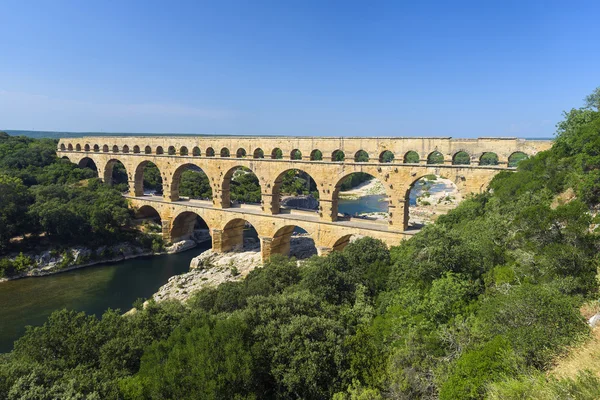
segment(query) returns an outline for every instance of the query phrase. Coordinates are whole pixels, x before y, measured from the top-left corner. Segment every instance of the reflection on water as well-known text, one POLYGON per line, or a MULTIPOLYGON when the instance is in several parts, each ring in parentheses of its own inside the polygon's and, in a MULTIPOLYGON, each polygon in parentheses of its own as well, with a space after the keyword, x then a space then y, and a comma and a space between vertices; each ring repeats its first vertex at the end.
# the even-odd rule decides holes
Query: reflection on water
POLYGON ((45 277, 29 278, 0 283, 0 353, 12 350, 13 341, 23 334, 26 325, 41 325, 54 310, 65 308, 100 315, 109 308, 127 311, 138 297, 148 298, 172 276, 189 271, 190 260, 210 247, 210 242, 206 242, 193 249, 178 254, 138 258, 110 264, 102 264, 45 277))

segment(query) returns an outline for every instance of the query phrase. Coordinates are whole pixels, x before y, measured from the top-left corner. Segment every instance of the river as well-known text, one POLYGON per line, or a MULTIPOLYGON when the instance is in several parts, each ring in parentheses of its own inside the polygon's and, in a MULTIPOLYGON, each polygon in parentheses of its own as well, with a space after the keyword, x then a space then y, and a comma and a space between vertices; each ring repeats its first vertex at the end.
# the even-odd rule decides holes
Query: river
MULTIPOLYGON (((130 309, 133 302, 139 298, 149 298, 172 276, 188 272, 191 259, 211 247, 210 242, 206 242, 193 249, 177 254, 136 258, 114 263, 106 263, 43 277, 26 278, 0 283, 0 353, 10 351, 15 340, 24 333, 26 325, 41 325, 53 311, 66 308, 100 316, 107 308, 120 309, 124 312, 130 309)), ((379 212, 388 210, 388 204, 381 195, 369 195, 353 200, 340 200, 339 211, 343 213, 379 212)))
POLYGON ((100 316, 107 308, 120 309, 124 312, 130 309, 133 302, 138 298, 150 298, 171 276, 188 272, 191 259, 212 246, 209 241, 189 250, 178 254, 142 257, 114 263, 105 263, 44 277, 32 277, 0 283, 0 352, 7 352, 12 349, 14 340, 23 334, 27 325, 41 325, 53 311, 66 308, 100 316))

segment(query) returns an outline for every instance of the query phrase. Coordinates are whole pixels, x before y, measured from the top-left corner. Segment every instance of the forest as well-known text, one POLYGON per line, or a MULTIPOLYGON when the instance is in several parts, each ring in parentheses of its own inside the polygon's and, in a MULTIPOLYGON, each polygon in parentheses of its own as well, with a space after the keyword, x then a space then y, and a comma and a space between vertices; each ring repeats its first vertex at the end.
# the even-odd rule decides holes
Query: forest
POLYGON ((16 263, 10 262, 5 256, 10 253, 29 251, 51 248, 57 251, 70 246, 82 245, 95 247, 129 241, 145 246, 151 246, 152 239, 138 232, 133 232, 123 229, 130 223, 132 216, 127 204, 119 191, 100 182, 94 170, 87 168, 80 168, 67 160, 56 158, 57 141, 49 139, 35 139, 19 136, 12 136, 0 131, 0 220, 0 277, 10 275, 27 266, 27 260, 23 257, 17 258, 16 263))
MULTIPOLYGON (((337 400, 416 399, 547 399, 558 398, 595 399, 600 397, 600 378, 583 370, 576 378, 554 378, 546 373, 562 353, 586 341, 591 332, 580 312, 581 305, 597 301, 599 249, 597 212, 600 196, 600 88, 587 98, 585 107, 570 110, 558 125, 554 147, 519 163, 517 172, 501 172, 494 178, 486 192, 463 201, 459 207, 398 246, 389 249, 376 239, 362 238, 325 257, 313 257, 299 267, 294 259, 278 256, 251 272, 244 280, 201 290, 186 304, 167 302, 140 307, 135 314, 123 317, 120 310, 108 310, 101 318, 67 310, 55 311, 42 326, 32 327, 15 343, 13 351, 0 357, 0 399, 333 399, 337 400)), ((38 172, 7 174, 2 183, 15 188, 13 196, 30 196, 35 205, 35 182, 55 176, 44 165, 31 169, 38 172)), ((15 226, 8 236, 20 231, 15 226)))

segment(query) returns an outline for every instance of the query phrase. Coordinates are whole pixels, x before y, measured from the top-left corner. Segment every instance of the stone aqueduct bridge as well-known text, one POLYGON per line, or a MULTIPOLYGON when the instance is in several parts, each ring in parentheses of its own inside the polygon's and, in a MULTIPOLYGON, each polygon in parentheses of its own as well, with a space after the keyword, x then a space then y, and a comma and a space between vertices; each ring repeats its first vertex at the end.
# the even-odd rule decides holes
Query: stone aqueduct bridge
POLYGON ((532 155, 551 147, 552 141, 534 141, 509 138, 454 139, 450 138, 374 138, 252 137, 187 136, 111 137, 104 136, 60 139, 57 154, 81 165, 93 159, 100 177, 111 183, 113 166, 119 161, 126 167, 130 189, 129 198, 133 207, 139 210, 153 208, 161 215, 165 240, 176 241, 190 235, 197 215, 201 216, 210 228, 214 251, 228 251, 241 245, 244 224, 246 220, 255 227, 260 239, 263 258, 268 258, 271 253, 288 253, 292 231, 297 226, 307 231, 314 240, 320 254, 343 248, 353 234, 366 235, 381 239, 389 245, 398 244, 407 233, 409 192, 413 184, 423 176, 434 174, 451 179, 463 196, 483 191, 494 175, 508 168, 509 157, 516 152, 532 155), (354 172, 366 172, 382 182, 389 198, 389 221, 368 221, 338 215, 338 197, 342 180, 354 172), (284 173, 292 169, 304 171, 314 179, 320 195, 318 213, 280 208, 280 190, 284 173), (262 205, 231 205, 229 189, 233 172, 240 166, 248 168, 256 174, 261 186, 262 205), (208 176, 213 192, 213 201, 179 199, 179 188, 182 172, 191 166, 200 167, 208 176), (143 196, 143 170, 149 162, 156 164, 162 175, 164 197, 143 196), (478 165, 484 153, 496 153, 499 165, 478 165), (465 151, 470 158, 470 165, 455 165, 455 155, 465 151), (444 164, 428 164, 429 156, 435 152, 442 153, 444 164), (410 151, 419 153, 419 163, 405 163, 405 155, 410 151), (357 163, 355 155, 361 151, 367 152, 369 161, 357 163), (395 161, 384 162, 384 152, 392 152, 395 161), (345 153, 345 161, 335 161, 339 151, 345 153), (275 159, 276 150, 281 150, 283 158, 275 159), (315 160, 318 149, 322 155, 322 160, 315 160))

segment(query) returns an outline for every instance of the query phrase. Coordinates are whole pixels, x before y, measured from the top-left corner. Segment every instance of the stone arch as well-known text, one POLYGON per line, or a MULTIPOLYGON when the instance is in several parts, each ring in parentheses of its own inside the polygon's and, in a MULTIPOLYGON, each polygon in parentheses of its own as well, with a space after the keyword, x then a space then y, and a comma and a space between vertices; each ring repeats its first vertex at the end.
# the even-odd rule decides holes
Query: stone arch
POLYGON ((354 161, 357 162, 368 162, 369 160, 369 156, 367 152, 363 150, 360 150, 356 152, 354 156, 354 161))
POLYGON ((181 148, 180 146, 179 155, 182 156, 187 156, 188 154, 188 150, 186 146, 182 146, 181 148))
POLYGON ((89 152, 90 150, 90 146, 89 144, 85 144, 84 149, 84 151, 89 152))
POLYGON ((427 164, 435 165, 444 163, 444 157, 439 151, 435 150, 428 155, 427 160, 427 164))
POLYGON ((412 164, 416 164, 420 163, 420 158, 419 153, 413 150, 409 150, 411 151, 406 152, 403 158, 403 162, 405 163, 412 164))
POLYGON ((96 164, 92 158, 88 157, 83 157, 78 163, 79 168, 88 168, 96 172, 97 176, 98 174, 98 169, 96 164))
POLYGON ((213 157, 215 156, 215 152, 213 148, 212 147, 208 147, 206 151, 206 156, 209 157, 213 157))
POLYGON ((274 148, 271 153, 271 159, 282 159, 283 157, 283 153, 281 149, 279 148, 274 148))
POLYGON ((69 143, 67 147, 67 148, 69 151, 73 151, 73 145, 69 143))
MULTIPOLYGON (((306 187, 305 191, 309 194, 313 192, 318 192, 321 198, 318 182, 307 172, 299 168, 288 168, 278 174, 272 185, 270 197, 265 200, 264 210, 272 214, 278 214, 281 210, 281 189, 287 174, 294 174, 294 179, 301 179, 305 181, 301 184, 306 187)), ((287 206, 291 208, 304 208, 306 207, 291 206, 287 206)))
POLYGON ((192 155, 197 157, 201 155, 201 152, 199 147, 198 146, 194 146, 196 147, 193 147, 192 151, 192 155))
POLYGON ((243 148, 239 148, 236 152, 236 157, 239 158, 245 158, 246 156, 246 150, 243 148))
POLYGON ((230 157, 230 152, 228 148, 227 147, 223 147, 220 151, 220 157, 224 157, 225 158, 230 157))
POLYGON ((103 152, 109 152, 109 146, 105 144, 104 146, 103 144, 103 152))
POLYGON ((462 151, 462 150, 455 153, 452 158, 452 165, 470 165, 471 161, 471 158, 469 154, 465 151, 462 151))
POLYGON ((302 160, 302 154, 300 150, 296 149, 295 149, 290 152, 290 159, 293 160, 302 160))
POLYGON ((331 160, 335 162, 341 162, 345 161, 345 154, 343 151, 338 149, 339 150, 336 150, 332 153, 331 160))
POLYGON ((135 213, 134 214, 136 219, 144 219, 148 218, 157 219, 160 221, 162 218, 160 214, 157 209, 150 205, 144 205, 139 208, 135 209, 135 213))
POLYGON ((169 146, 168 149, 168 155, 174 155, 176 154, 176 150, 174 146, 169 146))
POLYGON ((100 150, 99 145, 95 144, 93 148, 94 153, 95 152, 99 152, 100 150))
MULTIPOLYGON (((352 216, 357 217, 356 213, 353 209, 356 204, 352 203, 365 197, 364 204, 361 204, 361 209, 366 210, 363 212, 380 213, 390 213, 390 201, 379 201, 383 199, 369 194, 350 200, 352 202, 346 205, 342 203, 344 206, 340 208, 340 201, 343 200, 340 195, 342 189, 351 190, 357 186, 362 185, 368 182, 375 180, 374 184, 379 183, 385 192, 384 196, 388 198, 392 197, 383 183, 385 181, 377 175, 375 171, 369 172, 353 172, 345 173, 336 183, 332 194, 331 213, 331 218, 336 221, 339 211, 347 216, 352 216), (352 181, 356 179, 356 183, 352 181)), ((366 219, 370 218, 374 218, 374 216, 367 216, 366 219)))
MULTIPOLYGON (((404 230, 409 229, 410 217, 410 206, 416 206, 420 200, 416 193, 412 194, 413 190, 419 189, 417 186, 420 182, 425 183, 428 181, 434 181, 442 178, 438 175, 434 174, 428 174, 423 172, 411 178, 412 182, 408 185, 405 193, 403 193, 404 212, 403 221, 403 226, 404 230), (411 193, 412 195, 413 199, 411 199, 411 193)), ((455 183, 448 180, 445 181, 451 184, 452 188, 450 188, 451 192, 447 193, 444 191, 444 195, 453 197, 455 202, 454 206, 458 205, 462 197, 460 189, 455 183)), ((421 196, 421 204, 425 206, 440 204, 439 201, 430 196, 421 196)), ((420 229, 423 225, 423 223, 410 223, 412 229, 420 229)), ((436 215, 440 214, 440 210, 436 210, 436 215)), ((451 208, 449 207, 446 211, 447 211, 451 208)))
POLYGON ((76 144, 75 149, 77 151, 81 151, 81 146, 78 142, 78 144, 76 144))
POLYGON ((212 231, 207 219, 202 218, 199 214, 191 211, 182 211, 173 218, 169 232, 170 242, 176 242, 190 238, 193 234, 195 229, 199 223, 202 228, 212 231))
POLYGON ((207 192, 206 196, 201 196, 200 193, 196 194, 197 193, 186 194, 191 198, 203 200, 212 200, 213 194, 213 190, 210 178, 204 169, 193 163, 184 163, 186 164, 179 165, 172 175, 170 182, 170 201, 176 201, 180 199, 181 184, 184 172, 189 171, 194 171, 207 177, 201 177, 202 183, 201 187, 196 189, 203 189, 207 192))
POLYGON ((213 241, 215 250, 221 252, 249 250, 255 250, 259 251, 260 247, 258 245, 258 235, 255 225, 246 219, 238 218, 233 218, 227 222, 219 233, 214 235, 213 241), (248 241, 249 237, 256 237, 252 244, 248 241), (249 225, 249 229, 245 228, 249 225))
POLYGON ((123 147, 123 153, 129 153, 129 146, 125 145, 123 147))
POLYGON ((297 258, 306 258, 318 253, 316 245, 311 233, 299 226, 295 225, 286 225, 279 228, 269 240, 263 240, 263 246, 262 250, 263 260, 267 260, 272 254, 281 254, 285 256, 293 256, 297 258), (294 233, 297 233, 296 237, 293 237, 294 233), (307 248, 312 246, 312 249, 307 248))
POLYGON ((124 164, 120 160, 113 158, 108 161, 105 166, 104 170, 103 179, 105 183, 109 185, 120 184, 128 184, 129 176, 128 172, 124 164), (116 175, 114 170, 118 163, 123 167, 124 173, 116 175))
POLYGON ((522 161, 528 158, 527 154, 521 151, 514 151, 508 158, 508 167, 517 167, 518 164, 522 161))
POLYGON ((336 240, 331 248, 332 251, 342 251, 350 242, 350 241, 354 235, 355 234, 346 234, 336 240))
POLYGON ((138 145, 134 145, 133 149, 133 153, 138 154, 140 153, 140 147, 138 145))
POLYGON ((161 172, 156 165, 152 162, 148 160, 144 160, 137 165, 134 175, 134 187, 135 185, 134 194, 136 196, 143 196, 146 191, 157 193, 162 193, 162 185, 163 183, 162 179, 161 172), (146 177, 147 168, 156 168, 157 172, 155 176, 152 177, 152 183, 147 182, 146 177))
POLYGON ((390 163, 394 161, 394 155, 391 151, 388 150, 382 151, 379 156, 379 162, 382 163, 390 163))
POLYGON ((117 145, 113 145, 112 150, 113 153, 118 153, 119 151, 119 149, 117 145))
POLYGON ((256 148, 253 154, 253 158, 264 158, 264 151, 260 148, 256 148))
POLYGON ((315 161, 319 161, 323 160, 323 156, 322 152, 318 149, 314 149, 313 151, 312 149, 310 156, 310 160, 315 161))
POLYGON ((152 150, 150 146, 145 146, 144 151, 145 154, 151 154, 152 152, 152 150))
POLYGON ((220 194, 220 206, 223 208, 227 208, 231 206, 232 202, 258 204, 261 202, 261 186, 257 174, 249 168, 244 166, 237 165, 229 169, 224 175, 221 183, 220 194), (244 192, 237 192, 236 187, 240 184, 235 181, 235 174, 238 173, 244 185, 244 192), (248 189, 253 189, 249 186, 258 186, 248 193, 248 189))
POLYGON ((156 150, 156 154, 159 155, 160 155, 164 154, 164 150, 162 146, 157 146, 156 150))
POLYGON ((64 143, 61 143, 60 148, 61 151, 65 151, 66 149, 66 147, 64 143))
POLYGON ((484 152, 481 156, 479 160, 479 165, 485 166, 486 165, 498 165, 499 163, 499 159, 497 154, 493 152, 484 152))

